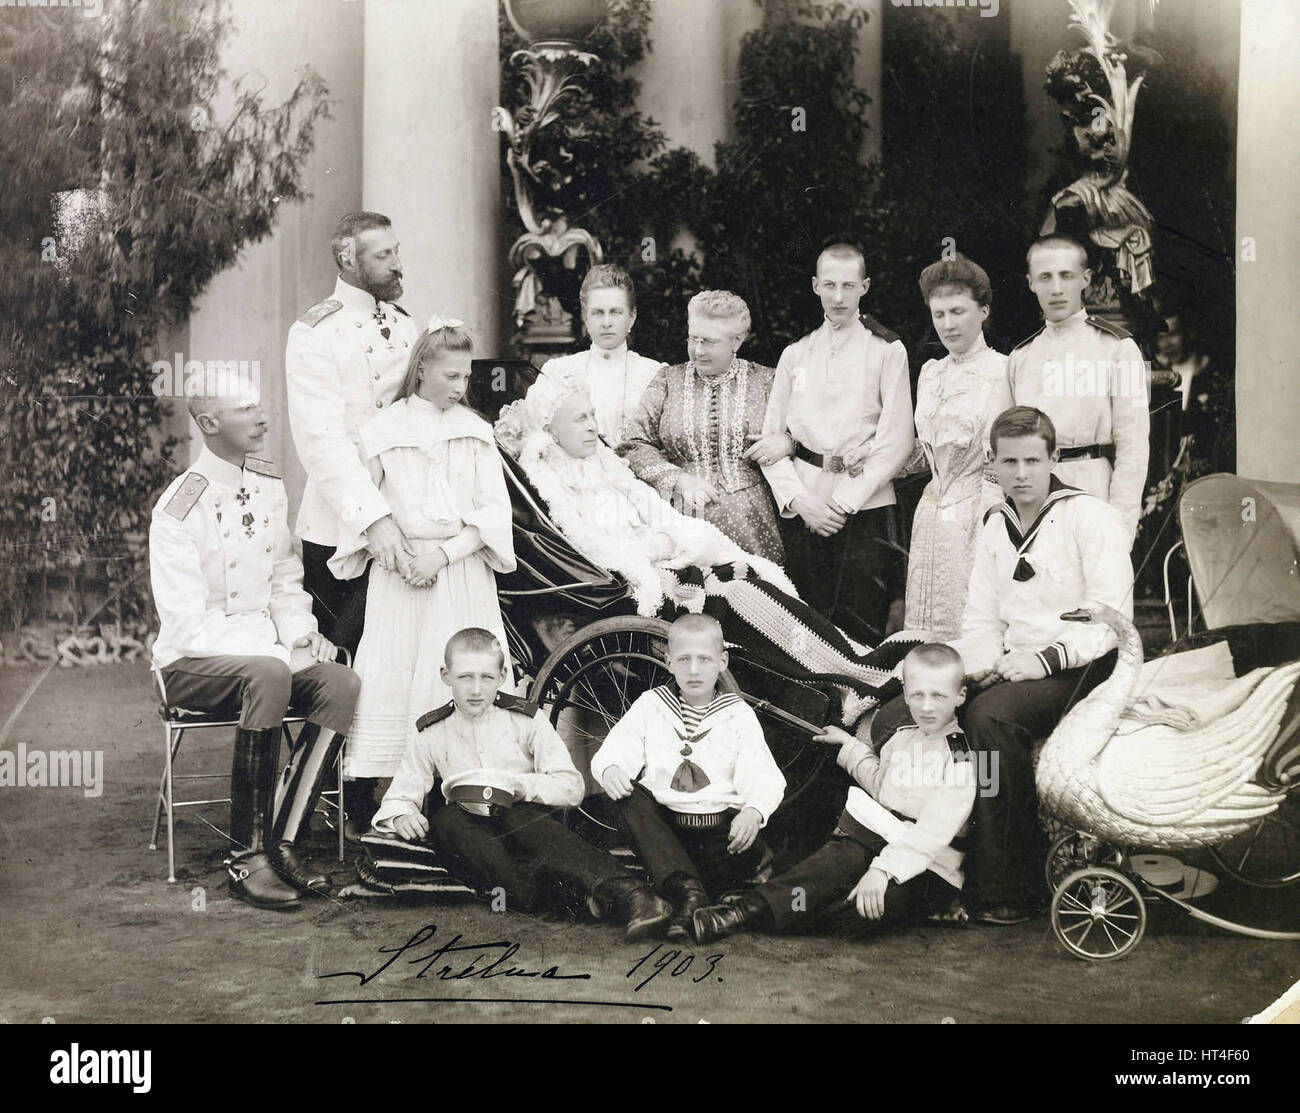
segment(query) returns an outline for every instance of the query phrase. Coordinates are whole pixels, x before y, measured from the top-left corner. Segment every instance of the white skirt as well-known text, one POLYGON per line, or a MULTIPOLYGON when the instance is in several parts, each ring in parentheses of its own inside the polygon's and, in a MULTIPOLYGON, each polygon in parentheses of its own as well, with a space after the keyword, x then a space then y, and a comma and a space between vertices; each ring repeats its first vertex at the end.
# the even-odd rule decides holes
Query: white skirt
MULTIPOLYGON (((343 776, 385 778, 395 775, 408 743, 416 736, 415 722, 422 714, 445 704, 452 696, 440 676, 445 646, 452 634, 467 627, 484 627, 498 638, 506 655, 507 678, 501 690, 512 693, 514 687, 508 648, 498 601, 495 573, 477 553, 447 566, 429 588, 412 588, 397 574, 372 564, 367 594, 365 626, 354 666, 361 679, 359 700, 344 750, 343 776)), ((416 551, 426 547, 413 540, 416 551)))

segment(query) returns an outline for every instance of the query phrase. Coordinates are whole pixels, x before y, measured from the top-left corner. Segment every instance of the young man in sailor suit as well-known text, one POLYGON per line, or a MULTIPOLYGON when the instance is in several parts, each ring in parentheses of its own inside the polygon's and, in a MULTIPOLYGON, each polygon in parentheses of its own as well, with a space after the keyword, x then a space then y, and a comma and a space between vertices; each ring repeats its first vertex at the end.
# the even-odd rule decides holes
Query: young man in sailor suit
POLYGON ((767 848, 759 833, 781 802, 786 782, 772 756, 755 713, 738 695, 718 692, 717 679, 728 662, 721 627, 712 616, 689 613, 675 620, 668 634, 668 666, 675 681, 643 693, 612 728, 591 760, 591 773, 613 802, 618 826, 649 871, 657 890, 674 901, 675 914, 667 937, 686 938, 694 911, 729 889, 755 878, 764 866, 767 848))
POLYGON ((873 646, 883 639, 892 595, 897 586, 898 530, 893 479, 908 460, 914 444, 913 410, 906 349, 898 336, 858 310, 870 284, 861 250, 839 243, 821 251, 812 283, 826 317, 821 327, 785 348, 777 366, 761 437, 745 454, 762 467, 782 517, 791 521, 783 532, 789 573, 804 600, 858 641, 873 646))
MULTIPOLYGON (((363 632, 369 568, 351 580, 338 580, 327 566, 342 538, 364 534, 367 547, 381 567, 407 574, 413 552, 360 456, 360 427, 392 402, 405 377, 411 352, 421 330, 396 302, 402 293, 402 270, 396 236, 386 215, 355 211, 340 218, 330 244, 339 272, 332 296, 308 309, 289 330, 285 360, 287 409, 294 442, 307 475, 294 533, 301 539, 305 582, 319 626, 332 640, 355 656, 363 632)), ((349 836, 355 837, 367 828, 374 810, 375 778, 353 778, 344 783, 349 836)))
MULTIPOLYGON (((997 764, 998 792, 975 799, 967 885, 978 922, 1005 924, 1025 921, 1041 896, 1044 837, 1038 818, 1032 759, 1033 745, 1047 737, 1068 709, 1109 675, 1115 660, 1115 636, 1108 626, 1067 621, 1061 615, 1096 601, 1132 617, 1133 574, 1124 524, 1114 506, 1061 482, 1055 475, 1055 429, 1046 414, 1029 407, 1014 407, 1001 413, 990 428, 993 468, 1006 499, 989 510, 979 536, 960 638, 950 643, 961 653, 970 685, 979 690, 967 703, 961 720, 973 750, 988 752, 997 764)), ((879 741, 906 716, 906 708, 892 700, 878 711, 870 733, 879 741)))
POLYGON ((927 907, 945 919, 960 922, 965 918, 959 904, 965 829, 976 793, 975 763, 954 715, 966 696, 961 655, 946 645, 928 642, 911 650, 902 663, 904 698, 916 724, 899 728, 877 755, 872 746, 831 725, 816 740, 839 744, 838 763, 855 780, 832 838, 809 858, 730 903, 697 910, 693 918, 693 940, 700 945, 732 932, 754 930, 787 932, 811 925, 822 915, 850 905, 866 920, 898 919, 927 907))
MULTIPOLYGON (((519 911, 532 912, 544 898, 539 872, 582 887, 596 916, 616 911, 624 917, 630 942, 661 932, 673 909, 609 854, 586 842, 556 818, 555 809, 581 805, 584 785, 561 738, 535 704, 498 692, 506 676, 504 651, 493 634, 475 627, 454 633, 447 643, 441 676, 454 695, 451 703, 418 719, 419 734, 409 747, 374 819, 375 830, 412 841, 421 840, 431 831, 423 810, 426 798, 440 776, 446 804, 432 813, 433 841, 455 865, 454 871, 483 892, 501 886, 519 911)), ((425 847, 408 845, 397 848, 416 858, 425 847)))
POLYGON ((1045 319, 1043 327, 1012 350, 1007 366, 1014 404, 1039 408, 1051 418, 1058 436, 1056 475, 1064 482, 1110 503, 1119 512, 1132 546, 1142 506, 1148 463, 1150 428, 1147 362, 1128 331, 1085 310, 1082 297, 1091 280, 1085 248, 1077 241, 1062 235, 1047 235, 1033 242, 1027 253, 1028 282, 1037 297, 1045 319))
POLYGON ((351 722, 359 688, 356 673, 335 661, 335 647, 318 632, 310 596, 302 589, 302 568, 288 529, 286 490, 275 465, 249 455, 262 447, 268 426, 255 394, 190 398, 188 407, 206 442, 195 463, 168 486, 153 509, 149 540, 151 581, 161 626, 151 654, 161 672, 169 705, 197 711, 239 713, 231 778, 231 893, 255 905, 278 909, 300 907, 299 892, 328 890, 328 877, 308 870, 295 855, 293 843, 318 798, 351 722), (318 728, 300 740, 276 792, 276 770, 282 726, 291 702, 318 728))

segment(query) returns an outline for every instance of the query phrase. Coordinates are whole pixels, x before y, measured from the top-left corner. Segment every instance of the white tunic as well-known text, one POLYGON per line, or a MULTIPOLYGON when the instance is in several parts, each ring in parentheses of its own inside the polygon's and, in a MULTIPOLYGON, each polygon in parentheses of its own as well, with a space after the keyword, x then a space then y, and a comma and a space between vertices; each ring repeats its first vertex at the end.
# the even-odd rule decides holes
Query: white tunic
POLYGON ((762 469, 783 517, 792 517, 791 502, 804 491, 829 499, 848 513, 895 504, 892 480, 909 458, 914 442, 912 402, 906 350, 900 340, 887 340, 854 321, 836 330, 829 322, 784 349, 776 371, 762 431, 785 432, 812 452, 826 456, 841 455, 866 443, 870 448, 859 475, 829 472, 797 457, 788 457, 762 469))
POLYGON ((163 668, 180 657, 241 656, 273 656, 288 664, 293 641, 317 630, 309 596, 302 588, 303 570, 288 528, 286 488, 272 464, 247 459, 244 469, 215 455, 205 446, 192 466, 168 485, 152 511, 149 541, 151 583, 161 626, 151 654, 155 664, 163 668))
POLYGON ((494 784, 506 774, 519 801, 555 806, 576 806, 582 803, 584 784, 562 740, 540 710, 534 718, 492 705, 475 719, 459 711, 419 732, 405 753, 372 823, 377 830, 391 832, 393 818, 419 813, 438 776, 444 780, 478 770, 492 770, 494 784))
POLYGON ((411 350, 421 331, 405 312, 388 303, 377 303, 371 295, 339 279, 330 298, 311 309, 289 329, 285 360, 288 415, 295 445, 308 477, 294 532, 298 537, 325 546, 336 546, 344 533, 359 533, 390 512, 371 478, 358 452, 360 427, 392 402, 406 375, 411 350))
MULTIPOLYGON (((439 675, 447 639, 468 626, 487 628, 507 648, 494 573, 515 569, 509 496, 490 425, 462 405, 443 411, 416 395, 398 401, 361 430, 361 447, 379 491, 417 555, 443 549, 449 562, 430 587, 410 588, 398 573, 372 564, 367 594, 365 627, 355 663, 362 689, 344 752, 344 773, 351 777, 392 777, 415 731, 415 721, 422 713, 447 702, 451 694, 439 675)), ((342 579, 359 576, 370 556, 360 535, 344 536, 329 568, 342 579)))
POLYGON ((913 725, 899 728, 876 754, 871 746, 857 740, 843 744, 836 760, 862 788, 850 788, 846 806, 851 816, 888 840, 869 868, 879 868, 901 883, 929 868, 959 889, 964 881, 959 868, 964 856, 949 846, 953 839, 965 833, 977 789, 975 765, 967 751, 965 760, 956 760, 947 736, 960 731, 954 719, 931 733, 913 725), (885 808, 908 817, 912 822, 882 817, 862 797, 867 796, 885 808))
POLYGON ((690 793, 672 788, 671 783, 683 761, 683 720, 655 690, 643 693, 612 728, 591 760, 591 775, 599 782, 607 770, 617 765, 630 778, 644 785, 662 806, 684 813, 704 814, 749 806, 760 812, 764 825, 783 799, 786 782, 767 745, 757 717, 747 703, 737 697, 719 699, 702 720, 700 730, 709 729, 691 749, 689 760, 702 769, 711 783, 690 793))
POLYGON ((630 351, 625 343, 614 350, 605 350, 594 345, 588 350, 549 360, 542 369, 542 374, 572 374, 586 384, 594 406, 599 434, 612 449, 621 442, 628 419, 635 413, 644 389, 663 365, 659 362, 630 351))
POLYGON ((1003 653, 1025 651, 1043 654, 1051 671, 1082 666, 1116 647, 1115 633, 1105 624, 1064 621, 1059 616, 1088 602, 1103 603, 1131 618, 1133 614, 1133 572, 1127 534, 1116 509, 1089 494, 1077 494, 1050 504, 1030 548, 1022 553, 1036 574, 1027 580, 1015 581, 1014 573, 1021 554, 1009 536, 1005 516, 994 511, 984 525, 977 544, 960 638, 949 643, 961 654, 968 675, 990 668, 1003 653))
POLYGON ((1109 502, 1118 511, 1132 545, 1140 515, 1149 457, 1149 409, 1146 364, 1135 341, 1090 321, 1085 308, 1064 321, 1046 324, 1040 332, 1013 350, 1009 357, 1008 375, 1015 404, 1037 407, 1050 417, 1056 429, 1058 449, 1114 444, 1115 468, 1104 458, 1063 461, 1053 470, 1063 481, 1109 502))

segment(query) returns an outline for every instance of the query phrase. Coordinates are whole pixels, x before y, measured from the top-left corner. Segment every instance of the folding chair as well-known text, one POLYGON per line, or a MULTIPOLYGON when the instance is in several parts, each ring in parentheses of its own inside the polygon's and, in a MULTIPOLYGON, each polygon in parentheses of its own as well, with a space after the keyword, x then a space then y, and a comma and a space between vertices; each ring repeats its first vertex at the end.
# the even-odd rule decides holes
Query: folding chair
MULTIPOLYGON (((167 823, 168 883, 175 883, 174 816, 177 809, 230 803, 230 797, 178 801, 173 798, 174 781, 228 779, 229 773, 176 774, 174 764, 183 737, 188 731, 238 727, 238 719, 212 713, 197 712, 174 706, 169 700, 161 670, 151 663, 151 674, 159 702, 158 709, 165 731, 165 761, 159 788, 149 849, 156 851, 159 827, 165 812, 167 823)), ((334 811, 338 838, 338 861, 345 861, 343 776, 342 749, 336 762, 337 776, 336 787, 321 793, 322 811, 334 811)), ((295 740, 288 727, 305 723, 307 718, 291 709, 281 729, 291 751, 295 740)), ((350 653, 340 648, 344 664, 351 665, 350 653)))

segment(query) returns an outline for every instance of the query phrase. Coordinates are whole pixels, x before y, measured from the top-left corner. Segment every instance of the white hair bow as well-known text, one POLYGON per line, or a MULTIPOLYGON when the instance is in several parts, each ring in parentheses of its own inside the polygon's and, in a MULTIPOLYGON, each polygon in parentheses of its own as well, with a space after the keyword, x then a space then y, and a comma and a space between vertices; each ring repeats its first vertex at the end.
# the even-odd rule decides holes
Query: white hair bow
POLYGON ((453 318, 443 318, 437 315, 433 315, 429 320, 427 326, 427 332, 432 333, 437 332, 445 328, 460 328, 464 327, 464 322, 459 319, 453 318))

